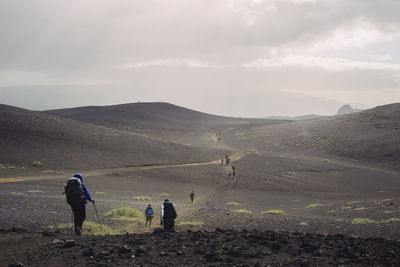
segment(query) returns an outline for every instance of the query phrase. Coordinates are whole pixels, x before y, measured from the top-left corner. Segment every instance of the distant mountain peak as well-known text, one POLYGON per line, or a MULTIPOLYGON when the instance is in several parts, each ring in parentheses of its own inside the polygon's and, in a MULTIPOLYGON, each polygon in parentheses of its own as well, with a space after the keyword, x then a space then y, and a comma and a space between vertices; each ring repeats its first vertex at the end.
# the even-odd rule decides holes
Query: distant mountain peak
POLYGON ((335 115, 341 115, 353 113, 362 111, 362 109, 355 109, 348 104, 346 104, 340 107, 335 115))

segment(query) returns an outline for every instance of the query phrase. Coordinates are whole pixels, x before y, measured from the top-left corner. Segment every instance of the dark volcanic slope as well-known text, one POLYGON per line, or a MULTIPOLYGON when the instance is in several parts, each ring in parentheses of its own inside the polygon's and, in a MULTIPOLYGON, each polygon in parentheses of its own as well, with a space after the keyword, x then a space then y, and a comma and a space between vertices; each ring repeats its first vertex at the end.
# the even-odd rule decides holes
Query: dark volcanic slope
POLYGON ((213 115, 200 112, 181 107, 167 103, 135 103, 106 106, 92 106, 44 111, 48 114, 72 119, 109 127, 128 126, 139 128, 189 128, 203 127, 207 126, 212 128, 229 125, 253 124, 278 123, 281 121, 267 120, 233 118, 213 115))
POLYGON ((254 140, 257 144, 257 149, 261 149, 277 151, 290 151, 293 153, 314 153, 322 156, 327 154, 342 156, 359 160, 364 160, 370 162, 383 164, 400 169, 400 103, 395 103, 352 114, 312 120, 282 124, 271 127, 260 127, 247 130, 246 141, 249 143, 254 140))
POLYGON ((32 166, 33 161, 41 161, 45 170, 54 169, 98 169, 121 166, 131 165, 201 161, 208 161, 216 158, 217 154, 214 150, 202 148, 194 148, 186 145, 174 144, 164 140, 156 139, 132 133, 94 125, 32 111, 17 108, 4 105, 0 105, 0 162, 3 173, 12 169, 21 170, 32 166))

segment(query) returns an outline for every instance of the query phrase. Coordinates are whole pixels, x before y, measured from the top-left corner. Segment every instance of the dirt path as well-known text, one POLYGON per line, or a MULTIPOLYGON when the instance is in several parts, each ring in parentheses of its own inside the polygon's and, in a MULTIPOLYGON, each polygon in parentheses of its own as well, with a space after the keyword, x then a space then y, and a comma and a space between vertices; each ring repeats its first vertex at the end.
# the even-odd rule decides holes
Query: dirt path
MULTIPOLYGON (((84 173, 86 177, 98 176, 116 173, 120 173, 127 172, 143 170, 158 169, 166 168, 187 167, 191 167, 209 165, 215 165, 220 164, 220 159, 217 160, 202 162, 178 163, 176 164, 159 164, 143 165, 127 167, 96 170, 88 171, 84 173)), ((41 180, 49 180, 57 178, 65 178, 65 174, 56 174, 58 175, 44 176, 36 176, 20 177, 16 177, 0 178, 0 183, 9 183, 26 181, 41 180)), ((234 153, 231 157, 231 161, 237 161, 245 155, 242 153, 234 153)))

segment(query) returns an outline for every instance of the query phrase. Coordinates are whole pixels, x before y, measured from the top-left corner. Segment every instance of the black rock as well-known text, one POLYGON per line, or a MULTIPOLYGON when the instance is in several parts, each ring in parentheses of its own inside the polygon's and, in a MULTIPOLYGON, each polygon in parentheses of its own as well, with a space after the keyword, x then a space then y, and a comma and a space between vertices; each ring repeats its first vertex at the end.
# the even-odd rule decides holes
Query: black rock
POLYGON ((141 245, 135 250, 135 254, 139 255, 141 254, 145 254, 147 253, 147 249, 143 246, 141 245))
POLYGON ((74 240, 66 240, 64 243, 63 249, 64 248, 69 248, 75 245, 74 240))
POLYGON ((11 230, 11 232, 27 232, 27 229, 19 227, 12 227, 11 230))
POLYGON ((205 255, 205 259, 209 262, 215 261, 216 260, 216 256, 218 256, 214 253, 206 253, 205 255))
POLYGON ((236 257, 240 257, 241 255, 241 248, 237 247, 233 247, 228 253, 228 255, 236 257))
POLYGON ((123 247, 119 249, 119 252, 122 253, 131 253, 132 250, 126 245, 123 246, 123 247))
POLYGON ((50 237, 55 235, 54 232, 48 231, 46 230, 41 233, 42 235, 43 236, 50 237))
POLYGON ((303 260, 299 262, 299 266, 302 267, 307 267, 311 264, 308 262, 309 261, 303 260))
POLYGON ((52 245, 56 247, 57 248, 62 248, 64 246, 65 242, 65 241, 57 239, 55 239, 52 241, 52 245))
POLYGON ((15 261, 17 262, 14 262, 8 265, 10 267, 24 267, 24 263, 23 265, 21 262, 15 261))
POLYGON ((94 254, 94 250, 93 248, 89 248, 85 250, 82 252, 82 255, 87 257, 95 255, 94 254))
POLYGON ((162 228, 157 228, 153 230, 153 233, 158 234, 163 233, 164 232, 162 228))
POLYGON ((278 243, 273 243, 271 247, 273 250, 279 251, 281 249, 281 245, 278 243))

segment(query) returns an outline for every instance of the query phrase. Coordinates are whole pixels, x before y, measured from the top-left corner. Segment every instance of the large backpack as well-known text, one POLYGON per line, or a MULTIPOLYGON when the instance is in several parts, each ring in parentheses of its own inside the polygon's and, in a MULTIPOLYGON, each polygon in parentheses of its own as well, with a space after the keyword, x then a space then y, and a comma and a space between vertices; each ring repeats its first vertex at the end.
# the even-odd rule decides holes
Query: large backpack
POLYGON ((87 203, 85 192, 82 184, 80 180, 80 179, 74 177, 72 178, 71 178, 67 181, 66 192, 67 203, 73 208, 79 207, 87 203))

